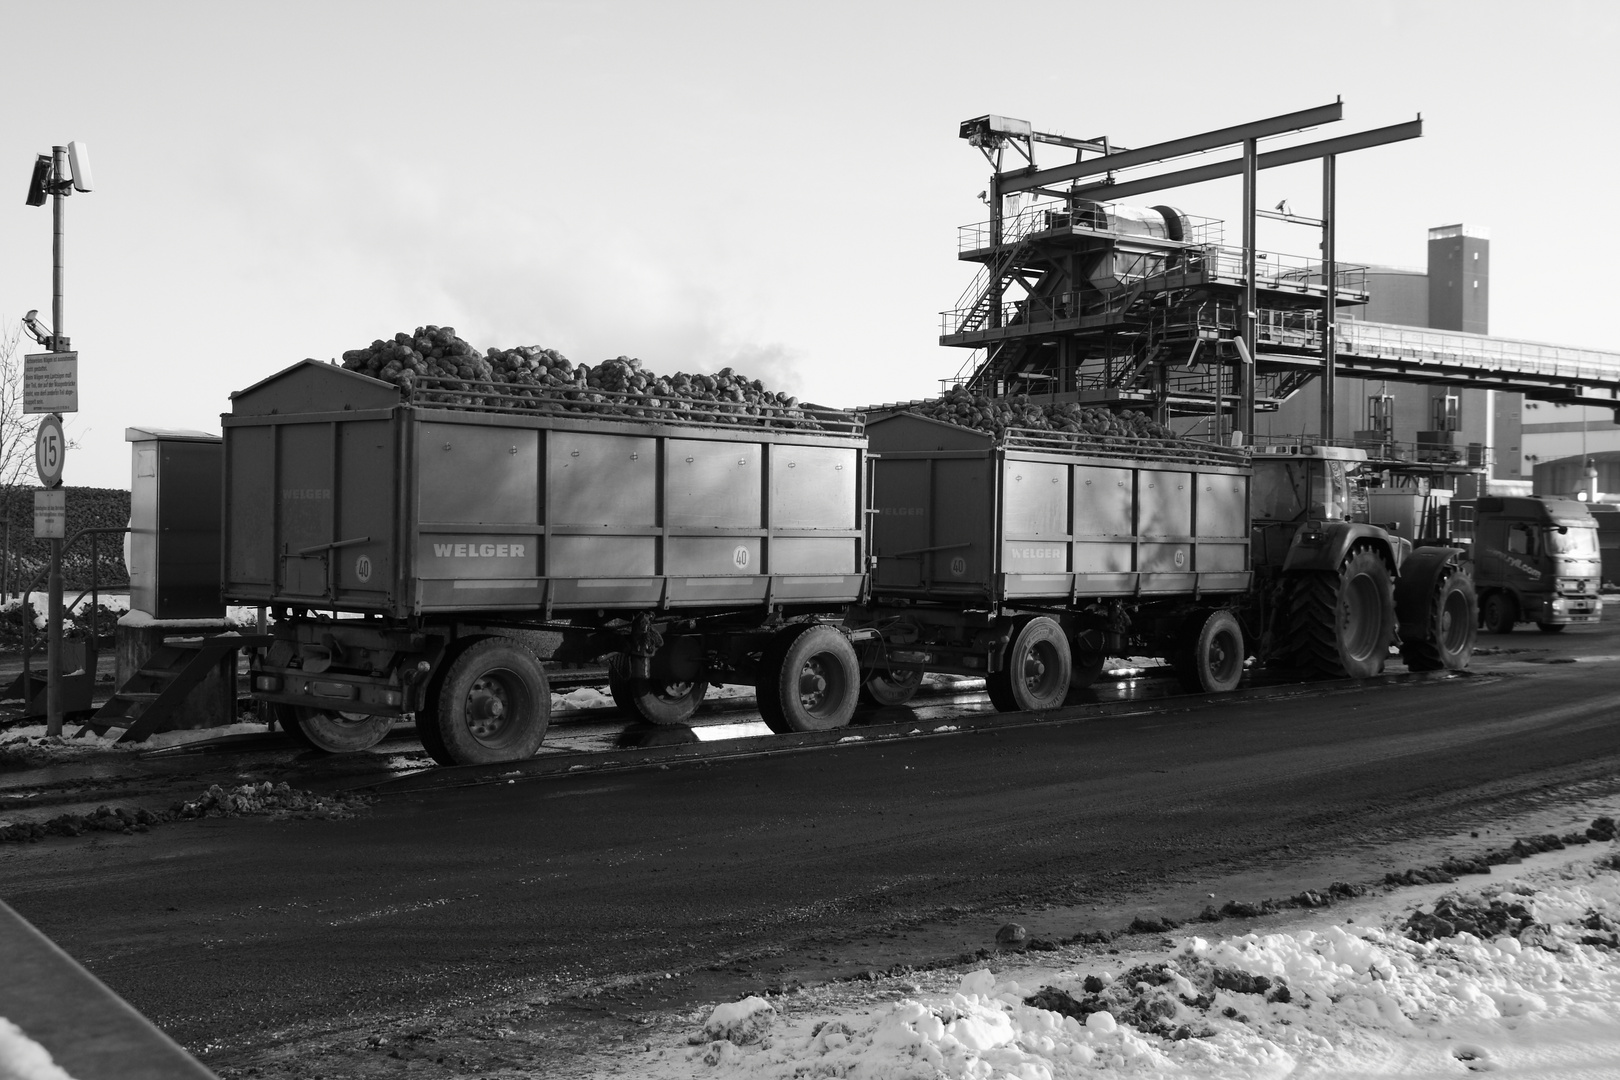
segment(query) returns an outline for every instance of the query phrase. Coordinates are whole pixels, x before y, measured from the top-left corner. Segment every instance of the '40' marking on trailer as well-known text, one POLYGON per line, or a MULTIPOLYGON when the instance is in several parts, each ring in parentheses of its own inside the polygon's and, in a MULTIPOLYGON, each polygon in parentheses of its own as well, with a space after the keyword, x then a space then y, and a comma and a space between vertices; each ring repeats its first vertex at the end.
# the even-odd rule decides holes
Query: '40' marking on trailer
POLYGON ((739 569, 745 569, 749 566, 751 558, 749 550, 746 546, 739 545, 734 552, 733 559, 735 566, 739 569))

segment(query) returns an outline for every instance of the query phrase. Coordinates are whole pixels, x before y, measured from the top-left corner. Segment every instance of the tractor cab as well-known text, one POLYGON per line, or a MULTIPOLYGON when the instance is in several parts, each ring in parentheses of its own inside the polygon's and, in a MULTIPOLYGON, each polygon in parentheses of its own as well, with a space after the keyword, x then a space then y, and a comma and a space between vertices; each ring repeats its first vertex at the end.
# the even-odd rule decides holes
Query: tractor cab
POLYGON ((1321 547, 1328 533, 1342 530, 1342 524, 1365 516, 1365 496, 1355 478, 1368 459, 1365 450, 1333 446, 1288 444, 1257 448, 1252 460, 1251 503, 1253 562, 1258 567, 1281 568, 1296 546, 1321 547))

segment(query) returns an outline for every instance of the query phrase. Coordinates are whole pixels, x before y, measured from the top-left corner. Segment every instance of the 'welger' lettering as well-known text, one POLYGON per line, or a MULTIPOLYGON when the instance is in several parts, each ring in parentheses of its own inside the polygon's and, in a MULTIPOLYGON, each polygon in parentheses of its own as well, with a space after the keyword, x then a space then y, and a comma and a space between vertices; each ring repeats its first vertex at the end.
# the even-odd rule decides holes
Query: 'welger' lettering
POLYGON ((434 543, 433 548, 434 556, 442 558, 496 558, 521 557, 525 555, 526 545, 515 543, 471 543, 446 544, 434 543))

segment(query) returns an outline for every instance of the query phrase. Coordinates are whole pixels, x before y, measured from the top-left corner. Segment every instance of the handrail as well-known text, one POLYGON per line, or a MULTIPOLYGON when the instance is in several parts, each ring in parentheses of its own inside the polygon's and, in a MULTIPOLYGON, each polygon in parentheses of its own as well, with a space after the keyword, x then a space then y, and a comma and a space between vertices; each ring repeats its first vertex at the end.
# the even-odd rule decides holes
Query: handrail
MULTIPOLYGON (((129 526, 117 527, 92 527, 78 530, 62 544, 62 549, 65 553, 80 539, 87 535, 91 537, 91 585, 88 592, 91 597, 91 626, 85 667, 93 688, 98 664, 97 629, 97 618, 99 611, 99 535, 106 533, 124 534, 130 532, 129 526)), ((27 616, 28 598, 49 572, 48 568, 39 572, 21 594, 20 611, 24 612, 23 625, 22 675, 25 697, 31 680, 31 661, 33 654, 33 619, 27 616)), ((72 604, 65 606, 65 611, 72 611, 84 598, 86 592, 82 591, 72 604)))

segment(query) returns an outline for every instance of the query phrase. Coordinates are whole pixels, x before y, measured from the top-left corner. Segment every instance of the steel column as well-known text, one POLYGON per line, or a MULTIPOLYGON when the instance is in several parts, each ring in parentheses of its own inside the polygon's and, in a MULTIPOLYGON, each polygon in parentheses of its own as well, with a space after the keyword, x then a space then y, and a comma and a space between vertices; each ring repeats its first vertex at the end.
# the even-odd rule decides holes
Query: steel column
POLYGON ((1256 354, 1257 330, 1257 254, 1256 249, 1258 140, 1252 137, 1244 140, 1243 173, 1243 201, 1244 307, 1239 321, 1244 347, 1243 356, 1238 360, 1239 400, 1237 412, 1233 419, 1233 431, 1241 432, 1244 443, 1252 443, 1255 406, 1255 365, 1252 361, 1256 354))
POLYGON ((1322 328, 1321 417, 1321 439, 1324 444, 1332 444, 1335 440, 1336 380, 1337 340, 1336 329, 1336 155, 1329 154, 1322 158, 1323 195, 1322 200, 1322 265, 1324 284, 1324 314, 1322 328))

